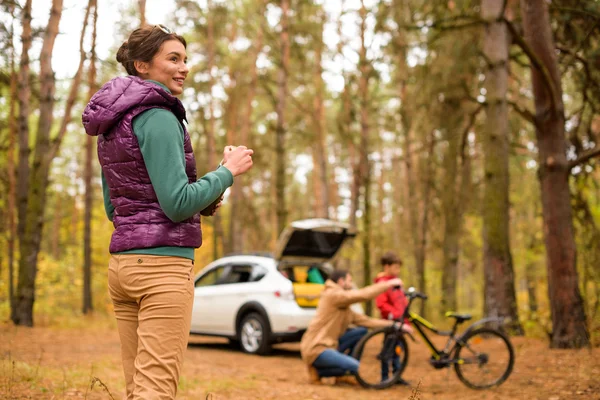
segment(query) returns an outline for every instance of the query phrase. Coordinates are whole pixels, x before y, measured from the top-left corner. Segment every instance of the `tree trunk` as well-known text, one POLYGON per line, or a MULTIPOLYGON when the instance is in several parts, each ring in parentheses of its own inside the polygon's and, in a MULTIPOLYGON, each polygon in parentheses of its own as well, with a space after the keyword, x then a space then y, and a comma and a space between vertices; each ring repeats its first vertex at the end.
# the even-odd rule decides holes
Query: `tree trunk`
POLYGON ((15 222, 17 186, 16 180, 15 159, 16 140, 17 132, 16 107, 18 101, 17 94, 17 83, 18 79, 15 67, 14 30, 14 3, 10 8, 11 19, 10 30, 10 39, 9 43, 10 47, 10 76, 11 80, 10 89, 9 132, 7 159, 8 189, 7 210, 8 240, 8 263, 7 267, 8 271, 8 292, 9 304, 11 311, 13 307, 14 285, 14 258, 15 240, 17 235, 15 222))
MULTIPOLYGON (((458 160, 460 149, 461 136, 456 133, 458 124, 452 124, 446 128, 446 141, 448 145, 444 158, 444 191, 442 194, 442 211, 444 219, 443 253, 442 276, 442 292, 440 310, 440 315, 444 315, 445 311, 457 310, 456 284, 457 282, 457 270, 459 254, 459 245, 461 222, 460 192, 458 191, 460 175, 458 172, 458 160)), ((447 111, 455 115, 460 115, 460 107, 455 107, 447 111)))
POLYGON ((348 160, 352 173, 350 185, 350 200, 349 223, 352 227, 357 228, 357 213, 359 205, 359 195, 361 179, 360 162, 357 147, 354 142, 353 133, 351 127, 353 120, 352 102, 351 98, 352 94, 352 85, 349 77, 346 77, 344 91, 342 94, 342 109, 339 124, 339 128, 346 141, 348 148, 348 160))
POLYGON ((142 27, 146 25, 146 0, 138 0, 138 2, 140 13, 140 27, 142 27))
MULTIPOLYGON (((238 121, 241 99, 242 97, 240 92, 242 85, 238 85, 238 81, 241 75, 234 52, 232 50, 229 68, 229 83, 226 89, 228 99, 225 115, 227 115, 227 127, 226 136, 228 144, 235 144, 239 143, 247 146, 247 142, 241 142, 237 132, 242 128, 238 126, 238 121)), ((244 214, 242 198, 242 194, 241 190, 243 186, 240 177, 236 178, 236 182, 230 189, 230 196, 229 200, 230 206, 229 233, 226 245, 228 252, 241 252, 243 248, 242 237, 240 231, 243 224, 241 219, 244 214)), ((237 24, 233 21, 231 31, 228 40, 230 44, 234 44, 237 38, 237 24)))
POLYGON ((285 118, 286 100, 288 93, 287 83, 289 70, 290 52, 288 17, 289 9, 289 0, 281 0, 281 19, 280 23, 281 29, 280 35, 281 57, 281 63, 278 74, 278 91, 276 109, 277 116, 276 135, 276 143, 275 147, 276 157, 275 163, 276 195, 277 234, 281 233, 287 224, 287 211, 285 198, 286 160, 286 150, 285 146, 286 138, 286 122, 285 118))
MULTIPOLYGON (((359 80, 360 112, 360 125, 361 126, 359 156, 360 186, 363 190, 363 201, 364 209, 363 220, 364 224, 363 241, 363 268, 364 286, 369 285, 371 278, 370 242, 371 238, 371 215, 370 196, 371 170, 368 157, 370 145, 369 134, 369 80, 371 71, 371 67, 367 58, 366 39, 365 40, 366 28, 366 21, 368 13, 363 0, 361 0, 361 7, 359 13, 361 17, 360 28, 360 32, 361 46, 359 52, 359 69, 360 73, 359 80)), ((366 302, 365 314, 372 315, 372 300, 366 302)))
POLYGON ((29 177, 29 157, 30 153, 29 142, 30 128, 29 130, 30 98, 30 83, 29 74, 30 68, 29 51, 31 47, 32 40, 31 19, 32 19, 31 12, 32 0, 27 0, 22 10, 22 33, 21 38, 22 46, 19 69, 18 88, 19 113, 18 118, 19 152, 19 158, 17 186, 18 216, 18 236, 21 237, 24 231, 29 177))
POLYGON ((50 240, 50 253, 54 260, 59 260, 61 256, 61 251, 60 247, 61 241, 61 237, 60 232, 61 222, 63 215, 63 209, 61 206, 61 197, 57 194, 53 205, 52 226, 52 232, 54 232, 50 240))
MULTIPOLYGON (((538 304, 536 292, 536 281, 537 277, 535 271, 536 267, 534 263, 529 262, 526 266, 525 271, 525 275, 527 287, 528 299, 529 320, 537 320, 537 316, 538 304)), ((528 250, 533 251, 534 244, 534 240, 532 239, 528 250)))
MULTIPOLYGON (((84 315, 94 310, 93 306, 91 284, 91 275, 92 265, 91 256, 92 252, 91 245, 91 231, 92 221, 93 195, 92 176, 95 175, 92 161, 95 148, 95 140, 91 136, 86 135, 84 182, 85 186, 84 209, 84 241, 83 245, 84 249, 83 278, 83 297, 82 311, 84 315)), ((96 46, 97 20, 97 5, 96 0, 90 0, 88 6, 84 20, 84 27, 81 32, 84 34, 88 19, 88 15, 92 6, 94 8, 93 23, 92 42, 88 75, 88 101, 98 89, 96 83, 96 68, 95 64, 96 56, 95 50, 96 46)), ((82 53, 82 58, 86 58, 83 49, 83 34, 80 44, 80 49, 82 53)))
MULTIPOLYGON (((210 93, 209 108, 209 116, 207 136, 206 146, 208 166, 209 171, 216 167, 217 163, 216 158, 216 136, 214 110, 214 99, 213 88, 215 85, 214 69, 215 61, 215 48, 214 25, 212 1, 208 0, 207 5, 208 9, 207 16, 207 32, 208 60, 207 67, 209 75, 209 83, 208 92, 210 93)), ((211 218, 213 226, 213 259, 219 258, 219 240, 222 244, 224 238, 221 221, 221 214, 218 212, 211 218)))
POLYGON ((325 148, 325 141, 326 137, 325 126, 324 93, 324 83, 322 75, 323 71, 322 64, 324 19, 323 15, 319 15, 319 29, 316 39, 314 76, 315 94, 313 104, 314 114, 313 118, 315 133, 315 140, 313 145, 314 173, 314 196, 316 204, 315 211, 316 217, 321 218, 329 218, 329 199, 328 170, 327 158, 325 148))
MULTIPOLYGON (((417 244, 415 250, 416 270, 419 288, 423 291, 427 291, 425 268, 426 259, 427 239, 429 215, 429 210, 431 202, 431 191, 433 187, 434 176, 434 156, 435 138, 432 131, 429 139, 428 148, 428 158, 426 161, 426 172, 424 177, 423 190, 421 205, 420 221, 416 229, 417 244)), ((420 308, 420 312, 423 317, 426 313, 426 303, 421 301, 420 308)))
POLYGON ((485 30, 483 51, 490 64, 485 83, 487 102, 486 113, 485 132, 482 136, 484 155, 484 173, 485 185, 483 207, 483 238, 484 252, 483 257, 485 281, 485 315, 491 317, 510 317, 509 324, 514 333, 521 335, 523 331, 519 319, 514 284, 514 276, 509 237, 510 208, 509 203, 509 151, 508 108, 506 100, 508 77, 509 36, 505 23, 495 20, 504 13, 504 0, 483 0, 481 9, 482 17, 489 22, 485 30))
POLYGON ((535 105, 536 134, 538 145, 539 178, 541 185, 541 193, 548 275, 548 286, 553 327, 551 344, 552 348, 577 348, 590 345, 586 323, 585 311, 579 287, 570 192, 568 179, 570 171, 566 155, 565 122, 561 83, 552 35, 547 5, 544 0, 521 0, 521 9, 526 42, 537 59, 539 67, 532 66, 531 72, 535 105))

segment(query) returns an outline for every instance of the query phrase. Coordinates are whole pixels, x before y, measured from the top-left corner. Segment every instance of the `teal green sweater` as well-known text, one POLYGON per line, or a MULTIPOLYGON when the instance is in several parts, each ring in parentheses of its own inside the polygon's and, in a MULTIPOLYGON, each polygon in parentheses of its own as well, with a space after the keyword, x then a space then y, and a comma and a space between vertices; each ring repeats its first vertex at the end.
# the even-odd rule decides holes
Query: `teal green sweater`
MULTIPOLYGON (((156 108, 145 111, 134 118, 132 126, 139 143, 146 168, 160 205, 166 216, 175 222, 183 221, 204 209, 220 196, 225 190, 233 184, 233 175, 226 167, 218 167, 215 171, 208 173, 195 182, 190 183, 185 171, 184 136, 183 127, 172 112, 164 109, 156 108)), ((116 254, 139 254, 173 256, 194 259, 194 249, 185 247, 155 247, 157 248, 134 249, 116 254)), ((104 204, 107 216, 112 222, 114 207, 110 201, 109 188, 102 172, 102 181, 104 204)), ((170 92, 167 87, 155 81, 150 81, 160 86, 170 92)))

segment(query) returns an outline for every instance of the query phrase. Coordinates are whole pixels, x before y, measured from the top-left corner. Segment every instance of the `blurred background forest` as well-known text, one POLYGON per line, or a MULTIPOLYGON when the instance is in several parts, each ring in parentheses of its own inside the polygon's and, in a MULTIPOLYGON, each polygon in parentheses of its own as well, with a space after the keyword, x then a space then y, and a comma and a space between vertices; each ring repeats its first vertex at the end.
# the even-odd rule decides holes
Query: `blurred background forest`
POLYGON ((600 3, 596 0, 201 0, 195 1, 1 0, 0 15, 0 318, 22 326, 64 324, 88 313, 111 314, 112 307, 107 291, 108 245, 112 229, 103 208, 95 141, 85 135, 79 117, 91 94, 112 77, 126 73, 115 62, 116 49, 138 25, 162 23, 187 38, 190 71, 182 96, 200 175, 217 166, 224 146, 244 144, 254 149, 254 168, 232 186, 217 216, 203 220, 204 244, 195 254, 197 271, 214 259, 231 252, 272 251, 279 232, 291 221, 314 217, 332 218, 355 225, 359 234, 337 263, 352 270, 359 285, 370 283, 379 270, 379 255, 390 249, 403 257, 402 280, 429 294, 430 300, 421 311, 435 322, 448 310, 511 317, 512 333, 544 337, 554 347, 580 347, 600 343, 600 152, 600 3), (69 34, 75 45, 56 49, 62 35, 69 34), (106 55, 96 48, 111 37, 106 55), (161 20, 149 20, 151 7, 161 20))

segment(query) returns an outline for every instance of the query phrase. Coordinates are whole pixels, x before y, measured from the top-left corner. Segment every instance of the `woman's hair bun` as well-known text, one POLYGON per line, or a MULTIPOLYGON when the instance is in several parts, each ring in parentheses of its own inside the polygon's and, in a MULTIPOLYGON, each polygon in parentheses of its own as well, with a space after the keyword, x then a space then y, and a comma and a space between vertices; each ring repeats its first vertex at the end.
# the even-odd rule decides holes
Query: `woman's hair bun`
POLYGON ((120 47, 117 53, 116 58, 117 61, 125 66, 125 65, 129 60, 129 50, 128 41, 125 41, 120 47))

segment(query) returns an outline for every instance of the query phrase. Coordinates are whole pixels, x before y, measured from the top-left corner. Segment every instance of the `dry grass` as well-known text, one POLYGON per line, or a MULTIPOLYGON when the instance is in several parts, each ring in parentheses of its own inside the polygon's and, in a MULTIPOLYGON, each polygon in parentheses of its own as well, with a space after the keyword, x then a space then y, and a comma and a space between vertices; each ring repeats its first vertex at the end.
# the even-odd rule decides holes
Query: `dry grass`
MULTIPOLYGON (((210 338, 192 337, 180 380, 178 400, 208 399, 213 400, 240 399, 331 400, 372 400, 384 398, 420 400, 484 400, 525 399, 532 400, 565 399, 600 400, 600 349, 572 351, 568 350, 550 350, 545 342, 531 339, 515 338, 514 342, 517 358, 513 374, 501 387, 484 391, 470 390, 460 383, 451 370, 439 371, 433 370, 428 363, 427 350, 423 344, 411 344, 410 363, 403 377, 413 383, 413 388, 398 386, 382 391, 366 390, 359 387, 320 385, 307 385, 306 369, 299 356, 297 343, 282 346, 270 357, 251 356, 230 349, 225 340, 210 338)), ((0 325, 0 399, 12 400, 23 399, 120 399, 124 391, 118 334, 111 324, 105 326, 100 319, 82 327, 57 328, 53 327, 16 328, 9 324, 0 325)))

